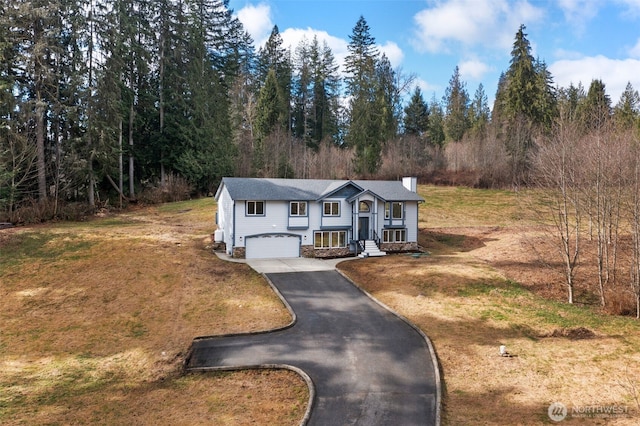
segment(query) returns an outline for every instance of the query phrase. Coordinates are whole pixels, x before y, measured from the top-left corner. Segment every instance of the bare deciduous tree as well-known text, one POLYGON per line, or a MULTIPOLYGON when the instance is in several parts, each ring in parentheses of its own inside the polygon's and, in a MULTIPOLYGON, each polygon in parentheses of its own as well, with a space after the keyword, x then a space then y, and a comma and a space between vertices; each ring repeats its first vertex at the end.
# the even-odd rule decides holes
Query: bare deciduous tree
POLYGON ((621 138, 609 129, 600 128, 587 135, 585 139, 586 144, 579 154, 585 158, 584 166, 586 182, 583 187, 588 201, 590 219, 595 227, 597 253, 596 257, 600 302, 602 307, 607 306, 606 289, 615 282, 615 274, 618 258, 618 245, 621 213, 620 208, 623 192, 623 179, 624 171, 621 169, 625 163, 625 152, 621 138))
POLYGON ((574 303, 575 276, 576 270, 579 265, 581 250, 581 231, 583 212, 583 203, 581 197, 582 177, 580 173, 582 166, 579 162, 581 157, 579 153, 581 148, 579 140, 576 136, 575 126, 565 122, 559 122, 556 126, 552 138, 545 144, 541 146, 538 152, 536 166, 536 181, 542 191, 544 198, 543 206, 547 209, 558 238, 558 247, 563 262, 564 276, 568 299, 568 303, 574 303))
POLYGON ((635 301, 636 318, 640 320, 640 147, 636 140, 630 148, 631 153, 630 158, 632 162, 632 166, 630 170, 628 206, 627 210, 629 214, 630 229, 632 240, 630 275, 630 289, 635 301))

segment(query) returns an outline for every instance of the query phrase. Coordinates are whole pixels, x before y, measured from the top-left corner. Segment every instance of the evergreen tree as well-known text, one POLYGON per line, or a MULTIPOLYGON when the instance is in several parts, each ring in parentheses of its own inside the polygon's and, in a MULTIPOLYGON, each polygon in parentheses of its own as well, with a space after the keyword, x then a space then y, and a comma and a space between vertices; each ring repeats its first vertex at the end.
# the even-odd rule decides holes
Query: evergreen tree
POLYGON ((496 98, 497 116, 494 112, 494 117, 500 117, 508 122, 524 122, 533 127, 544 129, 549 129, 557 114, 557 102, 552 77, 544 61, 536 60, 532 57, 530 43, 524 32, 525 26, 521 25, 516 34, 511 55, 510 67, 499 83, 496 98))
POLYGON ((376 64, 376 91, 375 95, 376 105, 375 109, 378 113, 380 122, 379 125, 380 139, 383 144, 397 136, 399 119, 401 111, 400 108, 400 95, 399 90, 396 84, 396 74, 391 65, 387 57, 383 54, 376 64))
POLYGON ((507 84, 506 88, 505 111, 507 118, 512 119, 520 117, 532 122, 536 120, 539 115, 536 110, 536 106, 538 102, 538 79, 533 58, 530 52, 531 50, 530 44, 524 32, 525 26, 522 24, 516 34, 511 55, 510 67, 506 74, 507 84))
POLYGON ((294 68, 295 72, 293 103, 293 134, 304 141, 306 145, 317 151, 322 140, 327 137, 337 141, 337 120, 339 104, 339 78, 337 72, 338 68, 331 50, 326 43, 321 46, 318 40, 316 36, 310 43, 304 38, 295 50, 294 68))
POLYGON ((420 88, 416 87, 410 100, 409 104, 405 107, 404 112, 403 124, 404 132, 407 135, 422 136, 426 134, 429 128, 429 108, 422 95, 420 88))
POLYGON ((444 127, 445 115, 441 104, 436 99, 434 95, 429 104, 429 129, 428 127, 429 143, 435 147, 442 148, 445 143, 445 132, 444 127))
POLYGON ((349 119, 346 137, 346 143, 355 149, 354 166, 356 174, 374 173, 380 165, 383 140, 382 127, 383 120, 380 115, 378 98, 380 94, 380 87, 376 78, 376 71, 378 52, 375 46, 375 39, 371 36, 369 27, 365 19, 361 16, 353 29, 348 46, 349 53, 345 59, 346 76, 346 92, 350 96, 349 111, 349 119))
POLYGON ((238 77, 253 70, 255 58, 253 41, 233 12, 228 6, 230 0, 214 0, 216 12, 212 20, 210 31, 212 31, 208 45, 214 68, 222 73, 222 77, 226 87, 230 88, 238 77))
POLYGON ((1 2, 2 8, 0 15, 3 20, 0 26, 0 211, 6 211, 11 221, 16 203, 28 191, 28 187, 33 183, 35 168, 35 146, 32 140, 28 140, 26 124, 29 120, 28 111, 21 107, 20 98, 14 96, 14 89, 19 86, 19 76, 15 69, 16 65, 21 57, 19 50, 20 44, 14 40, 17 16, 10 12, 7 2, 1 2))
POLYGON ((117 54, 124 58, 122 78, 122 95, 124 110, 123 130, 128 160, 128 194, 130 198, 135 198, 136 191, 135 186, 136 154, 145 150, 137 150, 137 145, 147 133, 147 114, 144 114, 146 96, 150 95, 147 89, 152 87, 149 81, 150 77, 150 66, 153 62, 151 55, 151 40, 153 36, 148 19, 151 14, 148 3, 131 0, 117 0, 113 5, 117 28, 113 34, 116 38, 115 47, 117 54))
POLYGON ((216 5, 205 1, 199 1, 191 8, 188 19, 189 25, 188 37, 190 60, 186 65, 185 79, 188 89, 186 96, 189 120, 189 126, 185 131, 187 139, 182 151, 177 160, 176 167, 189 182, 201 191, 213 191, 216 183, 224 176, 232 172, 232 161, 235 153, 232 148, 227 95, 220 72, 215 69, 211 54, 213 37, 209 33, 210 28, 219 28, 216 5))
POLYGON ((511 160, 511 178, 517 183, 526 180, 530 165, 530 161, 534 145, 535 134, 549 129, 556 114, 556 103, 555 94, 552 87, 552 80, 544 62, 536 61, 532 58, 530 44, 524 32, 525 26, 521 25, 516 34, 511 55, 510 67, 505 75, 504 81, 500 82, 496 98, 497 114, 494 113, 494 119, 499 119, 499 133, 505 140, 506 148, 511 160))
POLYGON ((502 72, 498 80, 496 92, 493 106, 492 111, 492 121, 495 125, 499 127, 503 125, 507 122, 507 90, 508 82, 506 74, 502 72))
POLYGON ((316 38, 314 38, 311 48, 313 91, 313 112, 310 127, 312 129, 311 146, 316 148, 324 139, 331 139, 335 145, 339 143, 339 137, 338 118, 340 111, 340 79, 338 71, 339 67, 331 50, 326 41, 320 46, 316 38))
POLYGON ((37 192, 39 200, 44 201, 48 198, 47 154, 50 150, 46 128, 51 107, 56 101, 55 97, 58 80, 55 58, 59 53, 60 27, 57 15, 60 6, 57 1, 20 1, 6 9, 11 35, 11 41, 16 44, 16 55, 11 72, 16 74, 16 85, 14 92, 21 102, 16 106, 24 111, 27 122, 33 123, 33 134, 27 139, 35 148, 37 155, 36 165, 37 173, 37 192))
POLYGON ((283 101, 284 95, 277 81, 275 72, 273 69, 268 72, 264 85, 261 89, 257 102, 256 111, 256 131, 257 139, 262 140, 278 128, 284 129, 286 125, 286 119, 287 111, 283 101))
POLYGON ((378 51, 375 45, 375 39, 370 33, 370 28, 362 15, 351 32, 353 33, 349 37, 350 41, 348 45, 348 49, 349 53, 345 59, 345 63, 346 77, 345 76, 346 90, 348 95, 355 96, 363 90, 373 86, 375 67, 378 55, 378 51))
POLYGON ((469 127, 469 97, 465 87, 465 83, 461 80, 458 67, 456 66, 453 74, 449 82, 449 86, 446 90, 443 102, 445 106, 445 117, 444 126, 447 139, 456 142, 461 141, 465 133, 469 127))
POLYGON ((583 87, 581 83, 577 86, 574 86, 572 82, 568 88, 561 88, 558 93, 558 114, 561 119, 572 123, 578 119, 579 107, 586 95, 583 87))
POLYGON ((534 113, 534 119, 537 124, 541 126, 543 130, 550 130, 552 124, 558 114, 557 107, 557 95, 554 88, 553 79, 544 61, 536 61, 535 68, 537 79, 537 95, 534 113))
POLYGON ((307 39, 303 38, 295 49, 293 63, 294 68, 293 93, 292 132, 294 136, 303 140, 307 145, 311 145, 311 130, 307 127, 311 124, 312 94, 312 79, 311 47, 307 39))
POLYGON ((470 129, 473 134, 473 136, 483 138, 486 134, 487 127, 490 121, 491 116, 491 112, 488 105, 488 100, 484 90, 484 86, 480 83, 475 93, 469 109, 470 129))
POLYGON ((71 172, 74 168, 77 181, 72 187, 87 187, 87 200, 90 207, 95 207, 97 182, 99 174, 95 170, 97 163, 106 156, 100 139, 96 83, 99 69, 97 47, 95 43, 97 27, 96 10, 92 1, 87 9, 73 0, 62 0, 63 4, 61 9, 62 37, 60 44, 65 54, 61 56, 61 74, 68 83, 59 89, 61 105, 65 105, 60 114, 55 113, 52 117, 54 133, 53 140, 57 142, 55 147, 54 190, 56 205, 61 195, 65 195, 67 185, 63 185, 63 181, 73 176, 71 172), (61 134, 67 134, 70 142, 62 146, 61 134), (84 165, 77 167, 82 163, 78 158, 85 160, 84 165))
POLYGON ((640 96, 637 90, 635 90, 630 82, 628 82, 624 91, 621 96, 619 101, 614 108, 613 115, 617 126, 622 129, 626 129, 637 128, 638 126, 640 114, 640 96))
POLYGON ((280 93, 282 107, 286 109, 286 114, 287 126, 289 126, 290 104, 292 84, 292 68, 289 50, 283 47, 283 41, 277 26, 274 26, 269 38, 263 47, 259 49, 257 57, 257 64, 258 80, 261 86, 266 84, 266 80, 271 70, 274 72, 280 93))
POLYGON ((611 101, 609 96, 606 92, 605 85, 602 80, 594 79, 591 83, 586 96, 581 103, 579 107, 579 116, 585 131, 599 130, 608 124, 612 114, 611 101))
MULTIPOLYGON (((198 190, 210 190, 218 178, 233 173, 234 150, 230 118, 230 94, 237 81, 253 71, 253 53, 250 39, 228 9, 228 0, 143 1, 139 0, 92 1, 81 3, 71 0, 48 2, 20 0, 11 4, 1 2, 0 51, 2 62, 0 69, 0 122, 0 196, 9 210, 20 200, 16 188, 24 189, 23 196, 36 196, 41 199, 86 198, 92 206, 100 196, 94 190, 109 190, 112 186, 123 196, 124 155, 129 156, 129 196, 135 196, 135 187, 142 180, 154 182, 159 171, 162 180, 166 169, 184 175, 198 190), (119 174, 118 184, 110 177, 119 174), (15 164, 9 172, 6 166, 11 163, 15 164)), ((251 128, 253 123, 241 122, 238 127, 251 128)))

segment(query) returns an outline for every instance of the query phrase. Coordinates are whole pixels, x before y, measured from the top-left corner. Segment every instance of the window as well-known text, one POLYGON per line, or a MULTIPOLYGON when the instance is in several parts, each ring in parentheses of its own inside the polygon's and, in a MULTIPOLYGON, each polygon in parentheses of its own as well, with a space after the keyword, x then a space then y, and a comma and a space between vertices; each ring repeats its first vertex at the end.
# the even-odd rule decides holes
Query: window
POLYGON ((384 229, 383 232, 383 242, 388 243, 397 243, 406 242, 406 229, 384 229))
POLYGON ((340 216, 340 208, 339 210, 340 203, 335 201, 331 202, 324 202, 323 205, 323 215, 326 216, 340 216))
POLYGON ((247 201, 246 206, 247 215, 252 216, 264 216, 264 201, 247 201))
POLYGON ((290 205, 290 216, 307 216, 307 202, 291 202, 290 205))
POLYGON ((317 249, 342 248, 346 247, 346 231, 318 231, 314 233, 314 247, 317 249))
POLYGON ((363 201, 360 201, 359 204, 359 211, 362 212, 370 212, 370 208, 368 203, 363 201))
POLYGON ((385 219, 403 219, 403 202, 386 202, 385 205, 385 219))

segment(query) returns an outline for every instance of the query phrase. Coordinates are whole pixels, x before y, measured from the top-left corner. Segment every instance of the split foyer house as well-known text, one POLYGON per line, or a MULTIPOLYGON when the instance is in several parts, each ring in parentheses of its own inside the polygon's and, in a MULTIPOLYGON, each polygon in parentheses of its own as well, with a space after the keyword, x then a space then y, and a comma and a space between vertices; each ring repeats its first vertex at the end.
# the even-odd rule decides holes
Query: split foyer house
POLYGON ((333 257, 356 255, 367 256, 383 255, 387 252, 418 250, 418 204, 424 201, 416 192, 416 178, 405 178, 401 181, 339 180, 238 178, 223 178, 215 196, 218 204, 216 242, 224 247, 229 255, 240 258, 333 257))

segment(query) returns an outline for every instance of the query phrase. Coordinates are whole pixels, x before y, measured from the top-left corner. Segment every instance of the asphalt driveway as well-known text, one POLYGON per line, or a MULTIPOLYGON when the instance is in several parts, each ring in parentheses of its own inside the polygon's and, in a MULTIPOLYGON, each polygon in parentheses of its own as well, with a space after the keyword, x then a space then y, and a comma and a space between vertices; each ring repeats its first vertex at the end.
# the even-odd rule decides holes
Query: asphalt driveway
POLYGON ((431 425, 439 423, 439 402, 438 377, 434 357, 426 338, 410 325, 374 301, 335 270, 331 271, 272 273, 265 274, 294 313, 295 321, 287 328, 265 333, 199 338, 194 341, 186 369, 236 368, 264 366, 290 366, 306 375, 312 387, 312 406, 307 420, 309 425, 431 425))

